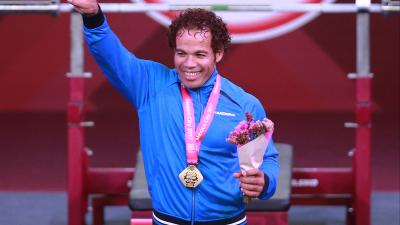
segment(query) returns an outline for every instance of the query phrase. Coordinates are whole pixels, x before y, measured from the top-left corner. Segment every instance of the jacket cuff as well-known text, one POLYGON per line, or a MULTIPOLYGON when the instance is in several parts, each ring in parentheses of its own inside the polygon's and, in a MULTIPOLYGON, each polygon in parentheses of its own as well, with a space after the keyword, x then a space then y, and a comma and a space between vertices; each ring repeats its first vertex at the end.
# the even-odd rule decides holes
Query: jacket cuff
POLYGON ((263 189, 261 193, 261 195, 267 191, 269 186, 269 176, 268 175, 264 173, 264 179, 265 183, 263 189))
POLYGON ((100 26, 104 23, 105 19, 105 17, 99 5, 99 10, 97 14, 93 15, 82 15, 84 26, 87 28, 92 29, 96 28, 100 26))

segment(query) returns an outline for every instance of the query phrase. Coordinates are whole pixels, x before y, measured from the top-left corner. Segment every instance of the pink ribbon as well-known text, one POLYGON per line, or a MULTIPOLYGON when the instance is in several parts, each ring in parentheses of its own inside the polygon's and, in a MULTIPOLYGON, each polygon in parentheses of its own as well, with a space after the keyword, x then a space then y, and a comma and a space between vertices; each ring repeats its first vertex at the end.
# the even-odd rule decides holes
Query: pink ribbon
POLYGON ((181 91, 183 108, 184 116, 185 140, 186 144, 186 155, 188 164, 198 164, 198 154, 200 147, 201 142, 203 139, 213 119, 219 98, 220 94, 220 85, 221 87, 220 75, 217 75, 215 83, 206 106, 205 112, 201 118, 198 126, 195 131, 195 123, 194 110, 192 98, 185 88, 182 82, 181 87, 181 91))

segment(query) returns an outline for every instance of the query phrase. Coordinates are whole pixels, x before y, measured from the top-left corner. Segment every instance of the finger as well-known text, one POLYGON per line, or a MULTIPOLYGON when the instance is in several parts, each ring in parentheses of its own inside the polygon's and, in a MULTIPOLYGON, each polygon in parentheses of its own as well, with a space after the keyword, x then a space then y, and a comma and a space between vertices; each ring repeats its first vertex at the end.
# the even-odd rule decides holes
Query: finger
POLYGON ((241 173, 239 172, 235 172, 237 173, 233 173, 233 176, 236 178, 240 178, 241 177, 241 173))
POLYGON ((246 195, 250 197, 257 197, 259 196, 261 192, 257 191, 251 191, 243 189, 242 191, 244 195, 246 195))
POLYGON ((252 176, 250 176, 245 177, 240 177, 240 182, 242 183, 256 185, 264 186, 265 180, 264 182, 264 178, 252 176))
POLYGON ((242 191, 246 190, 247 191, 252 191, 261 192, 263 188, 264 187, 260 185, 248 184, 241 183, 240 186, 242 191))
POLYGON ((251 169, 246 171, 246 176, 260 176, 263 172, 257 168, 255 169, 251 169))

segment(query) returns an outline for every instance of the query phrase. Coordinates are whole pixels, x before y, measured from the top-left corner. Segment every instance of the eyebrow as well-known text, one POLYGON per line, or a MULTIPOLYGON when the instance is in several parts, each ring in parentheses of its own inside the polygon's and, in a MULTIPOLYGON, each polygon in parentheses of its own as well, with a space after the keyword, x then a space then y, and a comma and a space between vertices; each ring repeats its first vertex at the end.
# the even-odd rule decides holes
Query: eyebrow
POLYGON ((208 54, 210 52, 203 50, 199 50, 194 53, 204 53, 208 54))
MULTIPOLYGON (((208 51, 204 50, 198 50, 193 53, 195 54, 202 53, 206 54, 210 53, 208 51)), ((175 52, 180 51, 181 52, 185 52, 185 53, 187 52, 181 49, 177 48, 176 47, 175 52)))

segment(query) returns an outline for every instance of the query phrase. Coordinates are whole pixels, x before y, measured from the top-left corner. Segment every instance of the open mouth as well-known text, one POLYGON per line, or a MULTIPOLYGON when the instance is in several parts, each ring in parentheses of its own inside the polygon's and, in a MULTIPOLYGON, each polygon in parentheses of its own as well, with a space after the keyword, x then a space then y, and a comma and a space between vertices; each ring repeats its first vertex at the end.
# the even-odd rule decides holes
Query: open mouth
POLYGON ((200 73, 201 72, 184 72, 185 78, 188 80, 194 80, 199 77, 200 73))

